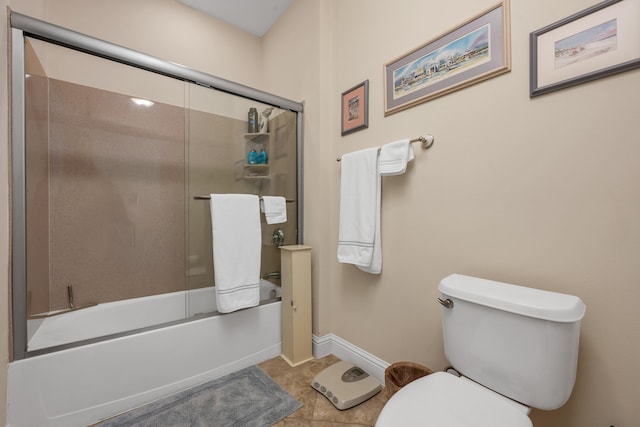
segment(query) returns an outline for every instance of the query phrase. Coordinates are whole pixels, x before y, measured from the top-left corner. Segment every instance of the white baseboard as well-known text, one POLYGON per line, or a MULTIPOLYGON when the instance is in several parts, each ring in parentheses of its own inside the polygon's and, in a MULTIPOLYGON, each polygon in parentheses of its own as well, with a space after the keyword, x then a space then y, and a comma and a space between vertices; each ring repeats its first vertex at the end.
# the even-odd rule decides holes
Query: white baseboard
POLYGON ((333 344, 332 340, 333 334, 328 334, 323 336, 319 336, 313 335, 312 337, 313 345, 313 349, 312 349, 314 357, 318 359, 326 356, 332 354, 333 350, 333 344))
POLYGON ((313 335, 313 351, 314 357, 319 358, 332 354, 339 358, 363 369, 384 385, 384 373, 389 364, 381 359, 366 351, 333 334, 328 334, 323 336, 319 336, 313 335))

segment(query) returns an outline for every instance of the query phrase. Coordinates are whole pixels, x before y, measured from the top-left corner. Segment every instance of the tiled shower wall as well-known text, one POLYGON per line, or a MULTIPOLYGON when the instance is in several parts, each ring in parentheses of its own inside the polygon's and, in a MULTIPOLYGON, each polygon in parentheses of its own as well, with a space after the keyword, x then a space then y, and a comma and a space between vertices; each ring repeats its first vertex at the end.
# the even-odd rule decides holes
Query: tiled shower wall
POLYGON ((27 162, 28 182, 32 181, 38 196, 30 197, 27 207, 31 224, 38 224, 35 228, 28 228, 28 246, 37 248, 37 262, 28 257, 28 287, 30 291, 31 313, 44 311, 47 297, 42 290, 48 289, 49 311, 68 307, 67 286, 73 285, 75 304, 113 301, 185 289, 185 109, 157 103, 151 108, 141 108, 131 102, 130 97, 61 81, 32 76, 27 83, 34 91, 48 89, 41 97, 30 95, 28 105, 34 98, 39 106, 36 110, 48 109, 48 121, 32 127, 38 130, 37 149, 29 151, 27 162), (41 131, 48 126, 48 138, 41 138, 41 131), (49 100, 48 106, 40 106, 42 100, 49 100), (45 249, 48 245, 48 269, 45 249))

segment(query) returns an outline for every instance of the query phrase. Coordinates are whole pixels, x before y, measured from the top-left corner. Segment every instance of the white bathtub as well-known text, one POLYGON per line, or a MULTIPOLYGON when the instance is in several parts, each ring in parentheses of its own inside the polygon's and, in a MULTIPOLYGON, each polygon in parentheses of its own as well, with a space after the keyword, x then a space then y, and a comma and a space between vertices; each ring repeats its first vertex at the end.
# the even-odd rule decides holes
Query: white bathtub
MULTIPOLYGON (((132 330, 181 320, 189 316, 210 313, 216 310, 215 290, 213 286, 184 292, 176 292, 101 304, 44 318, 29 319, 27 323, 28 339, 28 350, 31 351, 132 330)), ((280 297, 280 288, 269 281, 261 280, 260 293, 260 302, 280 297)))
MULTIPOLYGON (((279 355, 281 351, 281 302, 277 301, 253 308, 184 323, 33 357, 10 363, 8 371, 8 426, 84 426, 152 401, 158 398, 241 369, 279 355)), ((60 340, 71 342, 88 333, 89 326, 95 324, 101 328, 111 324, 119 324, 126 313, 133 314, 134 318, 143 321, 163 311, 162 304, 166 298, 150 297, 132 300, 142 304, 110 303, 44 319, 49 320, 73 315, 73 324, 82 326, 68 331, 73 337, 56 332, 51 326, 67 322, 42 322, 36 330, 32 329, 32 340, 41 333, 42 343, 56 336, 60 340), (117 317, 109 321, 109 312, 117 317), (161 304, 153 305, 154 298, 161 304)), ((267 282, 263 292, 267 295, 280 288, 269 286, 267 282)), ((185 307, 183 302, 183 312, 198 313, 199 307, 185 307)), ((211 303, 204 298, 188 298, 206 305, 211 303)))

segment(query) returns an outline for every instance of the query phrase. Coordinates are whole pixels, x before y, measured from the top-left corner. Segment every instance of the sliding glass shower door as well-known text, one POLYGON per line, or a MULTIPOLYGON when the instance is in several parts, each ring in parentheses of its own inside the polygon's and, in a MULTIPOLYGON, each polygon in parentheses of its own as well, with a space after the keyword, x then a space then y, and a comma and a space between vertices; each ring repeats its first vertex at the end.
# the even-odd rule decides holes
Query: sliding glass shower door
POLYGON ((280 245, 299 243, 298 216, 299 204, 298 167, 299 113, 164 74, 154 72, 31 37, 24 37, 24 142, 14 140, 14 151, 24 153, 24 171, 16 161, 14 176, 25 180, 23 189, 15 179, 14 242, 24 238, 25 258, 14 252, 14 295, 24 294, 24 301, 14 297, 14 342, 20 342, 20 326, 25 322, 25 355, 58 350, 211 313, 217 309, 209 297, 213 292, 214 280, 210 210, 206 196, 213 193, 236 193, 284 196, 287 200, 287 223, 267 224, 262 216, 262 276, 279 285, 280 245), (246 113, 253 107, 265 118, 262 129, 248 129, 246 113), (248 158, 250 151, 264 152, 265 160, 255 163, 248 158), (22 264, 25 284, 20 282, 22 264))
MULTIPOLYGON (((25 150, 27 281, 28 350, 90 338, 95 335, 121 332, 122 327, 103 325, 93 332, 76 324, 56 340, 41 326, 48 318, 95 305, 155 295, 185 291, 186 228, 185 89, 184 82, 34 39, 25 38, 25 150)), ((131 328, 150 326, 154 321, 150 315, 148 320, 142 319, 131 328)), ((183 308, 172 316, 184 318, 183 308)))

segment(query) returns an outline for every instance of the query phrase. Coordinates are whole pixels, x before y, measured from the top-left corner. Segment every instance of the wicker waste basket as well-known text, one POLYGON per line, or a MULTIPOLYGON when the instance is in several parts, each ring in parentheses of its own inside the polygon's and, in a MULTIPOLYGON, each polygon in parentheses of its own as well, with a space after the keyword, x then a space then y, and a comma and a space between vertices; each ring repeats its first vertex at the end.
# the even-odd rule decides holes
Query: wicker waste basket
POLYGON ((433 373, 433 371, 422 365, 411 362, 396 362, 387 367, 385 371, 385 391, 388 399, 389 398, 404 386, 417 379, 433 373))

